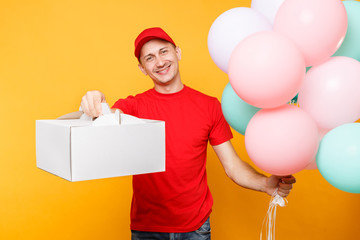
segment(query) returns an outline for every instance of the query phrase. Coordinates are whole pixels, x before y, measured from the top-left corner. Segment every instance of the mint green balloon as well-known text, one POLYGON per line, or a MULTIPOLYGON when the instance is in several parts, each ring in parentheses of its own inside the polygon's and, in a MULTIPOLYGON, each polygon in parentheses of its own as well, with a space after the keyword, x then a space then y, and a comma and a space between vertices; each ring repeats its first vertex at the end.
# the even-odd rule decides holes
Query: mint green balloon
POLYGON ((241 134, 244 135, 247 126, 250 120, 260 109, 249 104, 242 100, 235 92, 229 82, 223 91, 221 103, 223 114, 226 120, 232 128, 241 134))
POLYGON ((359 61, 360 61, 360 2, 356 1, 344 1, 343 3, 346 9, 347 14, 348 18, 348 26, 346 35, 344 40, 342 44, 335 54, 332 56, 344 56, 353 58, 359 61))
POLYGON ((316 158, 317 167, 324 178, 332 185, 337 188, 346 192, 355 193, 360 193, 360 123, 348 123, 335 128, 328 132, 321 141, 316 158))

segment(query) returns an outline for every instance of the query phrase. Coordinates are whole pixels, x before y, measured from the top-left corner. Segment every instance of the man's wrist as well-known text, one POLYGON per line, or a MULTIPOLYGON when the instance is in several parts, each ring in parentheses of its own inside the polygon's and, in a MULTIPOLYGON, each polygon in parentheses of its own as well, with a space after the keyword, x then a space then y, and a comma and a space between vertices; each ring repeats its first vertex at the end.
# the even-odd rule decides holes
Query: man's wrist
POLYGON ((260 187, 260 191, 266 193, 267 193, 268 181, 268 177, 264 175, 262 175, 260 187))

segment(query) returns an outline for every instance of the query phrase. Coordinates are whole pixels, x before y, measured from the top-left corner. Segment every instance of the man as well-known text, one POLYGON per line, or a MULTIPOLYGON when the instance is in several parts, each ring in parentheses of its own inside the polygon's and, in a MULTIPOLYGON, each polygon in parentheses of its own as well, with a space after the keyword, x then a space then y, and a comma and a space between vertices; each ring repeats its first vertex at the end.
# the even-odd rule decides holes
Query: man
MULTIPOLYGON (((210 239, 210 232, 209 217, 212 208, 213 200, 207 184, 206 165, 206 149, 209 141, 220 160, 227 175, 237 184, 243 187, 264 192, 270 195, 277 189, 280 196, 286 197, 292 188, 295 178, 291 176, 283 177, 273 176, 267 177, 257 172, 248 164, 240 159, 236 153, 230 141, 232 134, 229 126, 222 115, 220 102, 215 98, 205 95, 184 85, 181 80, 178 63, 181 58, 181 51, 168 34, 160 28, 151 28, 143 31, 135 40, 135 55, 138 60, 140 70, 151 78, 154 84, 154 88, 137 95, 118 100, 113 107, 125 113, 142 118, 155 119, 165 121, 166 131, 166 172, 137 175, 133 176, 133 195, 131 211, 132 240, 145 239, 210 239)), ((90 91, 83 97, 81 105, 85 113, 96 118, 101 114, 101 102, 105 102, 105 95, 98 91, 90 91)))

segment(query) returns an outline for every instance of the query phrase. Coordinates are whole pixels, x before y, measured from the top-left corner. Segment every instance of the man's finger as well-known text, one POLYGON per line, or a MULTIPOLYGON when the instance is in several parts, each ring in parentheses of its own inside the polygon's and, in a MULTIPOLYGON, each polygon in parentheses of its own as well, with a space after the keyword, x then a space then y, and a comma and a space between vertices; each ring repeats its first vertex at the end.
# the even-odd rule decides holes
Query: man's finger
POLYGON ((94 104, 94 95, 90 92, 89 91, 86 95, 86 96, 88 103, 88 107, 89 113, 88 115, 92 117, 98 117, 94 104))
POLYGON ((292 184, 287 184, 279 183, 279 189, 290 190, 293 188, 292 184))
POLYGON ((285 176, 287 177, 282 177, 281 180, 282 183, 287 184, 291 184, 296 183, 296 181, 295 177, 291 176, 285 176))
POLYGON ((88 101, 87 100, 86 96, 83 96, 82 99, 81 106, 82 110, 85 114, 89 115, 88 101))
POLYGON ((94 105, 95 111, 98 117, 99 116, 102 114, 102 109, 101 100, 100 98, 98 99, 94 99, 94 105))

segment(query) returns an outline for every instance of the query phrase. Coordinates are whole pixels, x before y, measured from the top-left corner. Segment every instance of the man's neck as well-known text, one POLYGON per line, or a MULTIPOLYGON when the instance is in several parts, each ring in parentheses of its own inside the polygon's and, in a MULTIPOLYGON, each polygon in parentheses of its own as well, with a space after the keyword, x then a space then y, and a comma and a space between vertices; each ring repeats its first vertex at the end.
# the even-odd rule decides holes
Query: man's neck
POLYGON ((181 91, 184 87, 184 86, 180 79, 179 81, 174 82, 170 84, 164 85, 160 85, 155 83, 154 88, 157 92, 164 94, 170 94, 175 93, 181 91))

